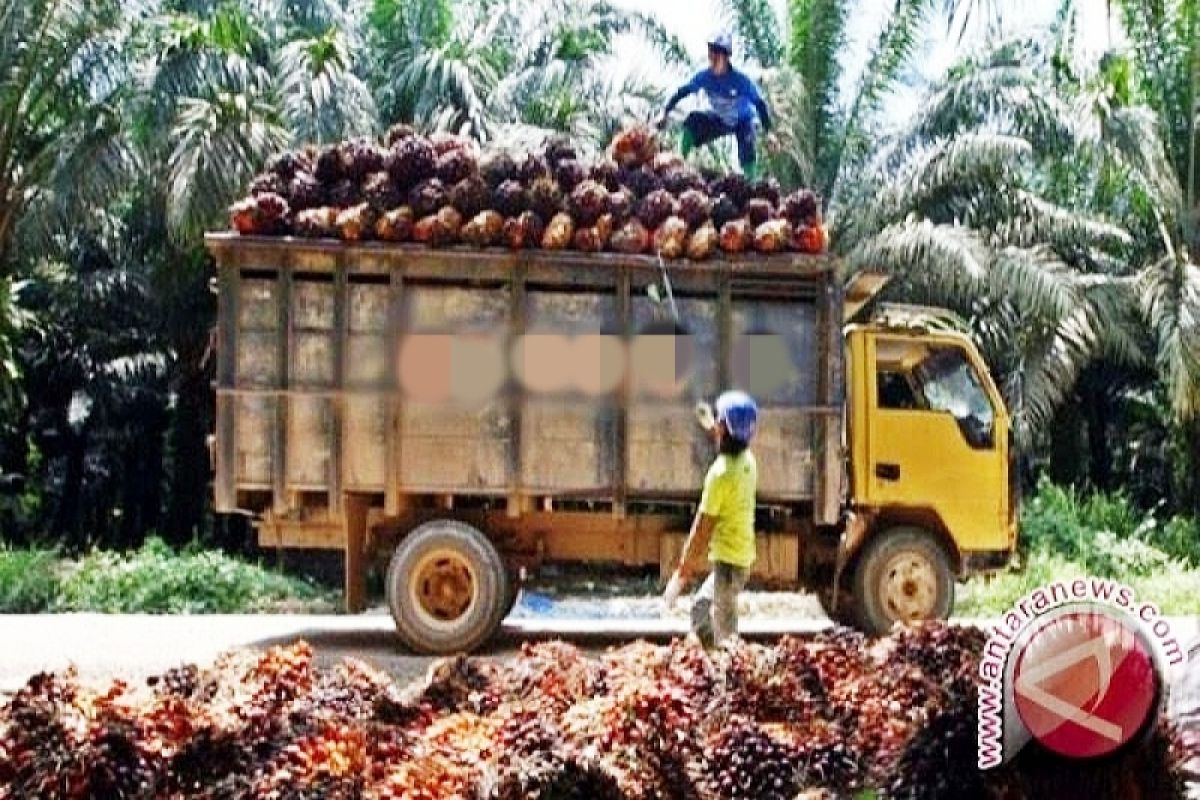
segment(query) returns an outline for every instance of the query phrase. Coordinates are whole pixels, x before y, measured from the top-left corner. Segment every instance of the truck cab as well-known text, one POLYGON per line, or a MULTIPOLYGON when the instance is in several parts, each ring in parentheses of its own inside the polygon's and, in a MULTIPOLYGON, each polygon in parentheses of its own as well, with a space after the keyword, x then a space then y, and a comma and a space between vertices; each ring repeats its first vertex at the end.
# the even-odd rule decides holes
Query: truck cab
POLYGON ((896 621, 946 617, 952 605, 954 581, 978 571, 1003 567, 1016 543, 1017 513, 1011 458, 1011 422, 1001 395, 974 343, 964 334, 923 324, 930 316, 916 308, 886 307, 876 322, 850 325, 846 330, 847 368, 848 520, 839 546, 838 576, 847 591, 837 599, 851 605, 834 616, 852 615, 863 628, 882 631, 896 621))

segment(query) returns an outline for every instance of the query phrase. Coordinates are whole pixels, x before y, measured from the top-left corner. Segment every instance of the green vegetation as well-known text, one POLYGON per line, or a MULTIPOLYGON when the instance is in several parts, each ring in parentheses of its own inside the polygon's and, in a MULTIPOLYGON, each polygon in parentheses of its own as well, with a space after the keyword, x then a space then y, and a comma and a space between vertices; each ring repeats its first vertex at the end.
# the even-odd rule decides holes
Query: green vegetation
POLYGON ((1164 613, 1181 615, 1200 614, 1200 525, 1196 520, 1183 517, 1162 518, 1140 512, 1122 493, 1082 493, 1041 481, 1036 494, 1026 500, 1022 512, 1022 539, 1020 556, 1014 568, 992 578, 973 580, 961 589, 956 603, 956 614, 972 616, 1002 613, 1025 594, 1054 580, 1090 575, 1116 579, 1131 586, 1141 599, 1157 603, 1164 613))
POLYGON ((292 609, 329 611, 334 607, 331 595, 310 582, 210 550, 195 548, 175 550, 156 537, 150 539, 138 550, 127 553, 97 549, 77 559, 63 558, 50 549, 0 549, 0 613, 29 613, 63 611, 84 611, 114 613, 238 613, 292 609))

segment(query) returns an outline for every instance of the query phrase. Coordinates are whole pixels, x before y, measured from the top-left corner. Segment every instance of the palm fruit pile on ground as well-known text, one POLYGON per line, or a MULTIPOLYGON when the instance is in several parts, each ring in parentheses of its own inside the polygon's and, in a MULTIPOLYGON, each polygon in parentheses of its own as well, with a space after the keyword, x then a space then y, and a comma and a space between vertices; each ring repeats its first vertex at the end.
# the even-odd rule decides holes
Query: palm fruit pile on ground
POLYGON ((659 152, 654 134, 643 126, 618 133, 605 155, 588 160, 564 139, 551 139, 539 151, 519 154, 496 149, 483 152, 474 141, 448 134, 420 135, 408 126, 395 126, 378 142, 362 139, 277 155, 251 183, 248 196, 230 207, 231 227, 243 235, 288 235, 357 241, 416 242, 437 247, 453 245, 646 254, 703 260, 719 254, 798 252, 817 255, 828 248, 818 196, 806 189, 783 196, 774 180, 749 181, 739 174, 702 174, 673 153, 659 152))
POLYGON ((711 655, 685 640, 662 646, 638 642, 592 658, 566 643, 527 644, 518 655, 502 660, 456 657, 435 662, 425 680, 400 688, 385 675, 353 660, 331 669, 317 669, 307 644, 224 656, 210 668, 182 667, 137 685, 117 681, 101 689, 82 687, 71 673, 38 675, 0 706, 0 798, 356 798, 505 800, 523 798, 599 800, 850 798, 1164 798, 1181 796, 1186 753, 1176 732, 1161 726, 1129 752, 1100 761, 1063 763, 1030 748, 998 771, 976 770, 976 666, 984 639, 980 630, 930 623, 872 641, 844 628, 767 645, 741 644, 711 655))

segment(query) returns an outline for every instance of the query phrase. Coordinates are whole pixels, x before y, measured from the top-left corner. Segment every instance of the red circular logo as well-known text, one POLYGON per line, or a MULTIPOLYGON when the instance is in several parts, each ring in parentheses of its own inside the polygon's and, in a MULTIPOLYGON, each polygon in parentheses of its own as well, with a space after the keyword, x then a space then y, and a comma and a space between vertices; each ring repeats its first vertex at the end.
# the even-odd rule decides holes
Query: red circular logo
POLYGON ((1081 758, 1101 756, 1112 752, 1140 733, 1159 700, 1159 679, 1151 649, 1142 633, 1114 615, 1090 610, 1063 614, 1046 621, 1029 635, 1015 662, 1012 692, 1018 714, 1031 735, 1049 749, 1066 757, 1081 758))

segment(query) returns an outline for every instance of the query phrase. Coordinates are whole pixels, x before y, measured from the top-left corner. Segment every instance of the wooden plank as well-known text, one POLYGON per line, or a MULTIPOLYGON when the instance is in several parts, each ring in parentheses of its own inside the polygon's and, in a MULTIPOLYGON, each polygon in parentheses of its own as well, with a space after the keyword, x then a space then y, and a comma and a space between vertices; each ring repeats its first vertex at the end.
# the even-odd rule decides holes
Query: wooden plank
MULTIPOLYGON (((506 410, 508 421, 508 482, 507 513, 514 517, 520 516, 524 509, 522 498, 522 428, 523 390, 515 385, 510 385, 506 410)), ((512 276, 509 315, 509 336, 511 341, 523 334, 526 329, 526 288, 523 260, 514 267, 512 276)))
POLYGON ((352 614, 366 609, 366 557, 367 517, 370 506, 370 496, 359 494, 348 494, 341 505, 344 505, 344 597, 346 610, 352 614))
MULTIPOLYGON (((390 516, 396 516, 401 510, 400 488, 401 482, 401 455, 402 439, 398 434, 402 410, 400 394, 396 393, 387 400, 385 416, 385 513, 390 516)), ((396 369, 397 354, 396 350, 402 323, 403 278, 397 271, 389 276, 387 322, 387 367, 392 389, 397 386, 396 369)))
MULTIPOLYGON (((814 458, 818 466, 815 475, 813 516, 815 524, 832 525, 839 523, 841 513, 843 474, 841 415, 824 415, 814 419, 814 458)), ((818 369, 818 399, 823 405, 841 407, 844 399, 842 372, 844 360, 844 348, 841 332, 841 309, 842 303, 840 282, 833 281, 826 284, 825 293, 818 311, 819 354, 818 369)))
MULTIPOLYGON (((234 512, 237 508, 236 471, 236 420, 234 398, 218 393, 216 401, 216 435, 214 487, 214 507, 218 513, 234 512)), ((238 274, 236 269, 218 262, 218 272, 217 389, 231 388, 236 384, 238 303, 238 274)))
MULTIPOLYGON (((622 381, 617 400, 616 418, 614 422, 612 469, 611 479, 614 499, 612 512, 615 518, 622 519, 626 516, 627 507, 628 455, 628 411, 630 400, 630 382, 626 374, 626 379, 622 381)), ((619 274, 616 302, 618 318, 621 332, 627 342, 633 332, 630 301, 631 283, 628 269, 622 265, 619 274)))
MULTIPOLYGON (((339 394, 331 400, 332 417, 330 431, 328 477, 328 503, 331 513, 336 515, 341 513, 345 483, 345 471, 346 459, 344 449, 346 441, 345 430, 346 399, 344 394, 339 394)), ((333 367, 334 383, 340 390, 346 387, 349 318, 348 305, 349 299, 347 269, 343 260, 339 259, 334 281, 333 334, 334 339, 333 356, 333 367)))
MULTIPOLYGON (((290 409, 290 398, 281 395, 276 402, 271 451, 272 460, 271 467, 272 499, 273 512, 277 515, 287 514, 291 504, 287 492, 287 445, 290 409)), ((292 309, 291 298, 292 274, 287 265, 281 262, 278 275, 277 308, 277 339, 276 362, 278 366, 278 389, 287 390, 290 378, 290 355, 292 351, 292 309)))

